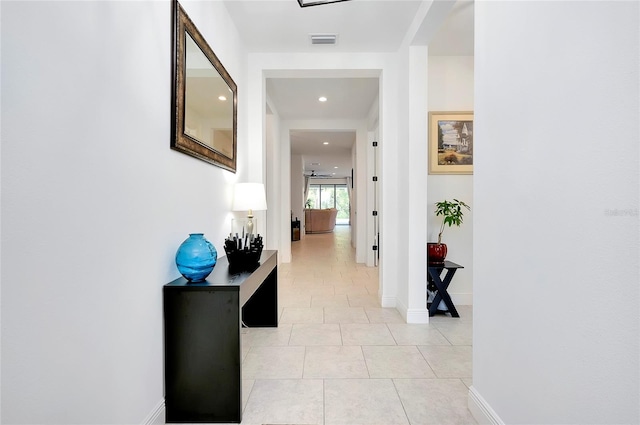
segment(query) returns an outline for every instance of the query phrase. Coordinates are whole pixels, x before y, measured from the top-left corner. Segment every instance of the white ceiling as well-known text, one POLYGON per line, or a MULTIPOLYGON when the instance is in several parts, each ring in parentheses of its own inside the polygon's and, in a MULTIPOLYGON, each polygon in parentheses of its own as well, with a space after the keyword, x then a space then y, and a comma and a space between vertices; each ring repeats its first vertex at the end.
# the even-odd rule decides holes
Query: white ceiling
POLYGON ((328 177, 337 178, 351 176, 351 153, 352 147, 355 142, 356 135, 355 131, 335 130, 293 130, 290 132, 291 144, 291 153, 303 155, 304 161, 304 166, 305 174, 314 174, 320 177, 328 177))
MULTIPOLYGON (((354 0, 324 5, 301 8, 296 0, 225 0, 225 4, 249 52, 311 53, 316 52, 396 52, 400 46, 423 1, 419 0, 354 0), (312 45, 308 37, 312 34, 338 34, 337 45, 312 45)), ((299 120, 364 119, 378 95, 378 78, 325 78, 314 78, 267 78, 267 95, 282 120, 299 120), (325 96, 329 99, 324 103, 318 102, 318 96, 325 96)), ((328 130, 291 132, 292 152, 302 154, 305 160, 305 170, 338 177, 351 175, 351 147, 355 140, 355 132, 328 130), (330 145, 321 145, 326 140, 330 145)), ((429 43, 429 55, 473 56, 473 0, 458 0, 429 43)))
POLYGON ((377 78, 268 78, 266 84, 266 91, 271 102, 276 106, 278 114, 285 120, 318 119, 330 120, 335 119, 358 120, 366 118, 370 109, 378 94, 379 83, 377 78), (326 97, 327 101, 322 103, 318 100, 320 96, 326 97))
POLYGON ((301 8, 296 0, 226 0, 225 4, 245 43, 250 52, 347 52, 396 51, 421 4, 421 0, 358 0, 301 8), (338 43, 334 46, 310 45, 309 35, 330 33, 338 35, 338 43))
MULTIPOLYGON (((379 82, 377 78, 268 78, 266 89, 270 100, 282 118, 290 120, 360 120, 365 119, 373 103, 377 99, 379 82), (319 96, 327 97, 327 102, 319 102, 319 96)), ((351 150, 356 138, 355 130, 350 131, 307 129, 308 130, 292 131, 290 135, 292 154, 301 154, 304 159, 304 167, 308 175, 311 171, 328 176, 343 177, 351 175, 351 150)))

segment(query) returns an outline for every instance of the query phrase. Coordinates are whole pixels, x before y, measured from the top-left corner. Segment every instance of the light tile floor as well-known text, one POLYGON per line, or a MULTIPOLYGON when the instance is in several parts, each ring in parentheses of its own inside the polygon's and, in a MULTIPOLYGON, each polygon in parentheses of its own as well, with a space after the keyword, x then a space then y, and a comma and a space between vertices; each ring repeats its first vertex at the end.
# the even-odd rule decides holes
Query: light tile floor
POLYGON ((278 292, 280 315, 279 328, 251 328, 242 330, 244 408, 242 425, 297 424, 313 425, 476 424, 467 407, 468 387, 471 383, 472 309, 467 306, 459 306, 460 318, 436 316, 426 325, 406 324, 395 309, 381 308, 378 299, 378 269, 355 263, 355 252, 350 245, 350 230, 348 226, 337 226, 334 233, 306 235, 303 240, 292 243, 292 263, 278 265, 278 292))

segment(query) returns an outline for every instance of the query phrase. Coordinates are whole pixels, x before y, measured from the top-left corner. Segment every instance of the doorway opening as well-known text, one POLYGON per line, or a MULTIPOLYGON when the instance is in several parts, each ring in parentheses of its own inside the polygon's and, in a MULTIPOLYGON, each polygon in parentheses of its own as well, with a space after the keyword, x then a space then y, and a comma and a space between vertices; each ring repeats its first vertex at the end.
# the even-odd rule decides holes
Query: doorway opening
POLYGON ((271 177, 275 208, 269 212, 279 232, 278 248, 283 262, 291 261, 291 249, 296 240, 289 242, 292 223, 300 227, 300 239, 305 238, 305 211, 309 184, 322 184, 322 193, 326 184, 343 185, 330 188, 332 194, 323 193, 313 206, 319 209, 326 208, 330 198, 341 214, 336 219, 337 227, 348 231, 350 248, 355 249, 356 262, 375 267, 373 249, 376 244, 376 234, 373 228, 373 188, 370 182, 374 172, 370 134, 377 133, 380 116, 379 92, 382 85, 380 69, 351 70, 298 70, 294 71, 272 70, 263 73, 266 99, 266 109, 271 114, 265 142, 269 153, 273 153, 273 158, 266 158, 267 181, 271 177), (349 202, 340 202, 348 194, 349 202))

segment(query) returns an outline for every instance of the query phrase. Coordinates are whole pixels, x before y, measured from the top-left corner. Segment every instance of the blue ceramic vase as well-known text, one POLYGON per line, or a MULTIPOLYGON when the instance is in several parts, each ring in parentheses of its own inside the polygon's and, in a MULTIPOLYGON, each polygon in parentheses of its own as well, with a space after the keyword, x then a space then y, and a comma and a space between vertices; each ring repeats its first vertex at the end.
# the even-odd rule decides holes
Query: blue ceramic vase
POLYGON ((213 245, 206 239, 202 233, 189 234, 189 238, 184 241, 177 250, 176 257, 176 264, 179 271, 185 278, 191 282, 203 282, 212 271, 217 261, 217 251, 213 245))

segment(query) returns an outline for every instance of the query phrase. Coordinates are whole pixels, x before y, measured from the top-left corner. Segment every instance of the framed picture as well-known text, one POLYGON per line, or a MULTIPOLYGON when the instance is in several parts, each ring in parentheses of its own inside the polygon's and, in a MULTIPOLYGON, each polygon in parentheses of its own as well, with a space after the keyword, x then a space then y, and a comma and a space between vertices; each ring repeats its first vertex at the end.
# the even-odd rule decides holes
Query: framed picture
POLYGON ((173 122, 170 148, 194 157, 235 173, 237 158, 237 86, 195 25, 178 2, 173 2, 174 24, 173 57, 174 63, 172 108, 173 122))
POLYGON ((473 112, 429 112, 429 135, 428 154, 429 174, 473 174, 473 112))

